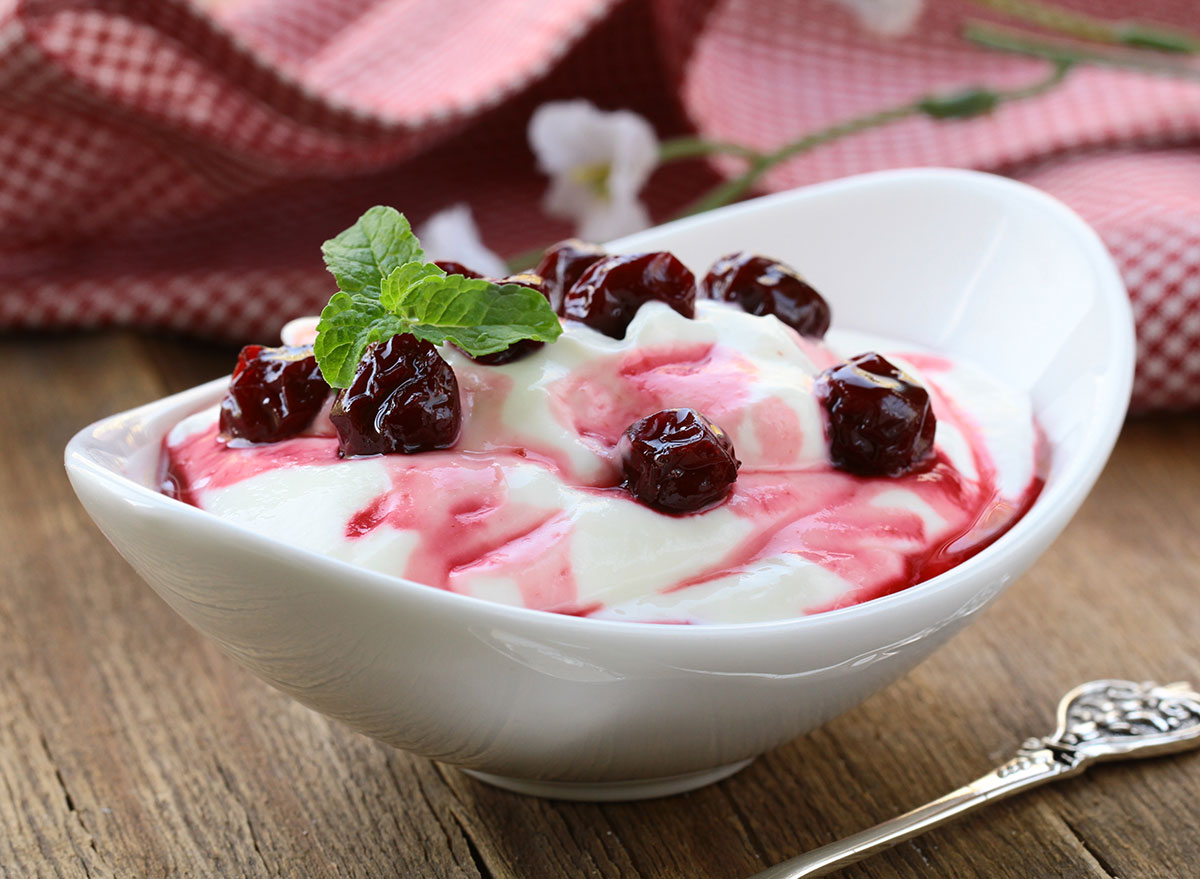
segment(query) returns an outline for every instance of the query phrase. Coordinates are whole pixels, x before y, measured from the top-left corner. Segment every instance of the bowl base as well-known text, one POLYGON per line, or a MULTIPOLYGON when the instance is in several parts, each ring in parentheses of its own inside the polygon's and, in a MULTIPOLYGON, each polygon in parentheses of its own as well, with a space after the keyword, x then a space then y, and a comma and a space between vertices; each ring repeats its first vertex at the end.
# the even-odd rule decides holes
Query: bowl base
POLYGON ((461 769, 465 774, 491 785, 522 794, 552 799, 591 802, 611 802, 644 800, 684 793, 727 778, 747 766, 754 757, 719 767, 675 776, 612 782, 566 782, 544 781, 507 777, 468 769, 461 769))

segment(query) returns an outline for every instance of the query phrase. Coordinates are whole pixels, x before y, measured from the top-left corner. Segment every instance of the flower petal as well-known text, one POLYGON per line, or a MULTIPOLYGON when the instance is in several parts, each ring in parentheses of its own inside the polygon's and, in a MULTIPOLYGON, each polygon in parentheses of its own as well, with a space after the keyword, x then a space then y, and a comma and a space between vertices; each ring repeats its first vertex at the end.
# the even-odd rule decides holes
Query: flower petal
POLYGON ((428 261, 455 261, 487 277, 498 278, 507 276, 508 272, 504 260, 484 245, 468 204, 459 203, 434 214, 423 223, 417 234, 428 261))
POLYGON ((924 0, 834 0, 840 5, 853 12, 865 28, 883 36, 898 36, 909 33, 923 10, 924 0))
POLYGON ((530 119, 527 134, 530 145, 538 159, 540 170, 550 175, 564 174, 579 166, 600 163, 608 164, 612 154, 607 130, 600 111, 588 101, 580 99, 571 101, 551 102, 540 106, 530 119))
POLYGON ((638 195, 658 163, 659 145, 653 129, 647 121, 636 114, 626 111, 612 113, 610 121, 614 148, 608 180, 608 189, 612 198, 619 201, 633 199, 638 195))
POLYGON ((578 236, 586 241, 601 243, 648 228, 651 224, 651 219, 644 205, 636 200, 623 200, 619 201, 615 199, 598 205, 584 217, 580 221, 577 232, 578 236))
POLYGON ((552 178, 550 187, 543 200, 542 205, 545 212, 551 216, 578 221, 605 204, 606 200, 599 199, 591 187, 564 176, 552 178))
POLYGON ((646 119, 630 111, 601 111, 586 100, 544 103, 533 115, 529 123, 528 137, 541 169, 551 177, 551 185, 542 204, 547 213, 577 221, 579 235, 590 240, 601 241, 645 228, 650 224, 650 217, 637 197, 658 163, 659 145, 653 128, 646 119))
POLYGON ((633 170, 624 177, 633 183, 635 193, 641 187, 657 163, 658 143, 653 128, 647 120, 630 110, 602 111, 586 100, 579 99, 571 101, 550 102, 539 107, 532 116, 528 128, 528 139, 543 172, 553 176, 563 175, 581 167, 619 163, 633 170))

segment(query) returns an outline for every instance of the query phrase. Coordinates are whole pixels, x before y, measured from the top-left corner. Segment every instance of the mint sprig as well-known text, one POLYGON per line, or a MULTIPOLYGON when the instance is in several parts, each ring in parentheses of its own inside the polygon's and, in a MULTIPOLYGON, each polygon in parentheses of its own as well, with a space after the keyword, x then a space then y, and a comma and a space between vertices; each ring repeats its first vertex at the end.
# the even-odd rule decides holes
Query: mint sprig
POLYGON ((314 354, 323 376, 332 387, 339 388, 348 387, 366 348, 371 342, 386 341, 394 335, 408 331, 407 323, 383 309, 378 300, 367 295, 337 292, 322 311, 314 344, 314 354))
POLYGON ((425 262, 421 246, 405 217, 391 207, 372 207, 351 227, 323 245, 324 259, 340 286, 321 313, 313 351, 325 379, 335 388, 348 387, 367 346, 405 332, 437 345, 451 343, 475 357, 500 351, 525 338, 552 343, 562 332, 560 321, 543 295, 527 287, 445 274, 438 266, 425 262))
POLYGON ((336 280, 340 290, 349 293, 362 292, 378 294, 382 278, 387 276, 396 268, 411 262, 423 262, 424 255, 419 242, 406 218, 392 207, 376 206, 367 210, 353 225, 322 245, 324 261, 336 280))
POLYGON ((451 343, 475 356, 501 351, 524 339, 552 341, 562 332, 558 319, 543 294, 524 286, 513 284, 499 285, 484 279, 470 279, 460 275, 433 275, 405 284, 400 277, 408 266, 398 269, 384 281, 382 300, 390 312, 411 323, 413 334, 434 344, 451 343))

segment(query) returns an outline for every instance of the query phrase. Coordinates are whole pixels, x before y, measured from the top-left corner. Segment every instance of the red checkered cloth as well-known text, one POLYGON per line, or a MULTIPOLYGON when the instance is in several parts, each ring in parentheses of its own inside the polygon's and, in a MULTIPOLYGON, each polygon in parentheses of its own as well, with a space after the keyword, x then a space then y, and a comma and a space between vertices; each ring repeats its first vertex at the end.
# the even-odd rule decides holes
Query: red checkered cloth
MULTIPOLYGON (((544 101, 580 97, 647 115, 662 137, 693 131, 766 149, 841 119, 968 84, 1023 86, 1046 74, 1044 62, 974 48, 959 36, 963 18, 987 16, 965 0, 930 0, 912 35, 894 40, 874 36, 831 0, 224 0, 207 11, 184 0, 0 0, 0 329, 93 327, 120 324, 231 339, 270 339, 287 318, 319 308, 331 291, 317 245, 373 203, 393 203, 418 220, 454 202, 469 202, 492 249, 515 254, 571 232, 538 206, 545 186, 524 138, 531 112, 544 101)), ((1091 67, 1073 71, 1065 85, 1039 98, 1005 105, 988 117, 946 123, 918 117, 847 138, 795 159, 769 175, 765 188, 780 189, 874 169, 927 164, 975 167, 1023 178, 1064 200, 1096 227, 1118 260, 1133 298, 1140 343, 1135 409, 1200 407, 1200 83, 1091 67)), ((655 174, 645 196, 661 219, 738 166, 732 161, 675 163, 655 174)), ((1132 16, 1196 28, 1196 0, 1071 0, 1094 16, 1132 16)))

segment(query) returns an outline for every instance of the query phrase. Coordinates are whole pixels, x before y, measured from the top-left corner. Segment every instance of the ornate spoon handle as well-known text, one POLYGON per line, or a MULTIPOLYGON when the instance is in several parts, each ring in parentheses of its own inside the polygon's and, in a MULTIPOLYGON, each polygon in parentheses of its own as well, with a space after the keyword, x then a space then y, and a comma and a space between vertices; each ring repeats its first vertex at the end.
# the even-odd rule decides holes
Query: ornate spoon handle
POLYGON ((1013 759, 975 781, 932 802, 869 829, 764 870, 750 879, 801 879, 822 876, 941 825, 974 808, 1046 782, 1082 772, 1090 761, 1170 753, 1200 746, 1200 695, 1187 684, 1154 685, 1103 679, 1084 684, 1068 693, 1059 704, 1057 731, 1050 737, 1028 740, 1013 759))
POLYGON ((767 869, 755 875, 752 879, 799 879, 824 875, 926 832, 984 804, 1082 769, 1070 770, 1056 760, 1049 748, 1042 748, 1034 755, 1022 751, 1017 757, 973 782, 927 804, 858 833, 767 869))

